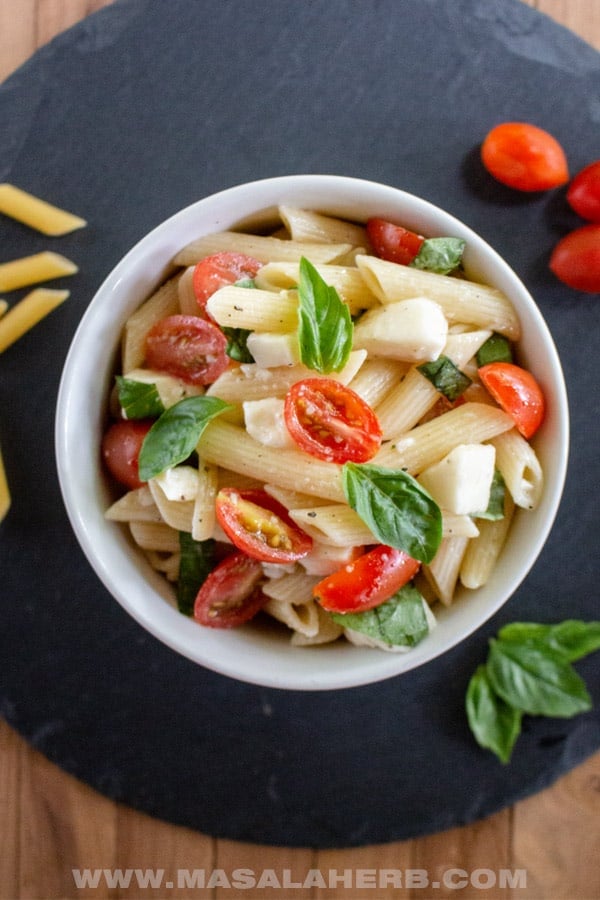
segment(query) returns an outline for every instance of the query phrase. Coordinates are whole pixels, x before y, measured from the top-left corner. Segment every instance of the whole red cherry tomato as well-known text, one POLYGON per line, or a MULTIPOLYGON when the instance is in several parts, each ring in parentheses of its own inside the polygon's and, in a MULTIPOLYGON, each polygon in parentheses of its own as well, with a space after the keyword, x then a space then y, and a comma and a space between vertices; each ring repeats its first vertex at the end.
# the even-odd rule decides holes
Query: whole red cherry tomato
POLYGON ((575 212, 583 218, 591 222, 600 223, 600 159, 583 168, 574 178, 568 188, 566 196, 568 202, 575 212))
POLYGON ((583 292, 594 293, 600 292, 600 224, 589 224, 571 232, 561 239, 555 247, 550 258, 550 268, 559 279, 570 287, 583 292))
POLYGON ((481 148, 481 158, 486 169, 498 181, 512 188, 527 192, 543 191, 556 187, 567 182, 569 176, 567 160, 562 147, 554 137, 544 130, 528 123, 518 122, 506 122, 493 127, 485 138, 481 148))

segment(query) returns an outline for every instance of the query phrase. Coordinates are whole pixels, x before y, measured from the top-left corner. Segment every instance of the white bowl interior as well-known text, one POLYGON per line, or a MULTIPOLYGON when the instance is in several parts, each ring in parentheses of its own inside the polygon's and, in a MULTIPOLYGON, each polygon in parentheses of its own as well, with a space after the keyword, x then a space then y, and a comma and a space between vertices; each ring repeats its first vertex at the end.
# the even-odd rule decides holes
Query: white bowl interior
POLYGON ((458 220, 425 201, 388 186, 338 176, 298 175, 264 180, 235 187, 192 204, 153 230, 124 257, 97 291, 78 328, 66 359, 58 397, 56 421, 56 453, 60 484, 70 521, 84 553, 106 588, 143 627, 173 649, 209 669, 248 682, 284 689, 338 689, 372 682, 402 673, 433 659, 472 633, 507 601, 531 568, 551 529, 565 481, 568 449, 568 408, 564 381, 555 345, 536 304, 509 266, 478 236, 458 220), (263 221, 271 218, 280 202, 361 221, 373 215, 392 219, 429 236, 449 234, 466 238, 465 266, 470 277, 497 286, 511 297, 522 323, 523 338, 519 346, 519 359, 533 370, 541 382, 548 401, 547 419, 533 442, 545 473, 544 498, 536 511, 516 514, 500 563, 487 585, 475 592, 461 589, 451 609, 435 609, 439 625, 421 644, 407 653, 388 653, 339 642, 321 647, 293 648, 284 629, 252 626, 224 631, 203 628, 176 610, 169 585, 150 567, 119 524, 106 521, 103 513, 113 499, 101 467, 99 448, 106 419, 105 412, 120 335, 126 319, 164 278, 177 251, 196 236, 233 227, 246 220, 263 221))

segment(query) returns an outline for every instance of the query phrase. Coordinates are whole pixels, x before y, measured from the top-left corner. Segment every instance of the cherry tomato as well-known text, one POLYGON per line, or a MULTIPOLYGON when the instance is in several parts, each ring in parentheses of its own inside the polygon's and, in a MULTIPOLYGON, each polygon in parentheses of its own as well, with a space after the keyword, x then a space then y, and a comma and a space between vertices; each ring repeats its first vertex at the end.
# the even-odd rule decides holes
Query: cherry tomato
POLYGON ((542 423, 545 412, 545 400, 541 388, 531 373, 517 365, 506 362, 496 362, 485 365, 477 370, 483 384, 502 409, 512 417, 519 432, 528 439, 535 433, 542 423))
POLYGON ((118 482, 130 489, 136 489, 142 486, 143 482, 139 480, 138 467, 139 454, 144 439, 153 424, 153 420, 123 420, 111 424, 103 436, 101 448, 103 458, 107 468, 118 482))
POLYGON ((571 232, 561 239, 555 247, 551 255, 549 264, 550 268, 561 281, 576 290, 591 293, 600 293, 600 224, 589 224, 571 232))
POLYGON ((257 614, 267 601, 267 597, 263 594, 260 584, 263 574, 261 563, 240 552, 236 552, 223 559, 208 576, 202 585, 196 597, 193 618, 202 625, 214 628, 232 628, 247 622, 257 614))
POLYGON ((424 240, 424 237, 403 227, 378 218, 372 218, 367 221, 366 230, 376 255, 383 259, 400 264, 407 265, 416 257, 424 240))
POLYGON ((215 291, 224 286, 246 278, 253 278, 261 267, 263 263, 245 254, 229 252, 221 252, 204 258, 195 267, 193 275, 193 288, 200 310, 206 315, 206 303, 208 299, 215 291))
POLYGON ((313 589, 313 594, 322 607, 329 611, 341 613, 360 612, 376 607, 392 597, 399 589, 413 578, 419 569, 420 563, 402 551, 383 545, 378 545, 357 559, 321 581, 313 589))
POLYGON ((181 315, 173 315, 160 320, 151 328, 146 337, 146 362, 148 367, 166 372, 188 383, 199 385, 212 383, 228 367, 229 359, 226 353, 227 339, 217 326, 197 316, 181 315))
POLYGON ((325 378, 308 378, 295 383, 287 393, 284 406, 284 418, 289 433, 301 449, 313 456, 323 460, 340 463, 348 461, 364 462, 372 458, 380 447, 382 436, 381 428, 375 414, 369 405, 355 392, 333 379, 325 378))
POLYGON ((289 563, 300 559, 308 554, 312 547, 312 538, 298 527, 290 518, 285 507, 264 491, 259 489, 247 490, 238 490, 234 488, 223 488, 218 492, 216 500, 216 516, 223 530, 236 547, 255 559, 270 563, 289 563))
POLYGON ((531 124, 519 122, 506 122, 493 127, 485 138, 481 148, 481 155, 484 166, 495 179, 510 187, 521 191, 530 192, 547 190, 566 183, 569 177, 567 160, 564 151, 556 139, 546 131, 531 124))
POLYGON ((600 223, 600 160, 597 160, 586 167, 575 176, 568 188, 566 196, 568 202, 576 213, 589 222, 600 223))

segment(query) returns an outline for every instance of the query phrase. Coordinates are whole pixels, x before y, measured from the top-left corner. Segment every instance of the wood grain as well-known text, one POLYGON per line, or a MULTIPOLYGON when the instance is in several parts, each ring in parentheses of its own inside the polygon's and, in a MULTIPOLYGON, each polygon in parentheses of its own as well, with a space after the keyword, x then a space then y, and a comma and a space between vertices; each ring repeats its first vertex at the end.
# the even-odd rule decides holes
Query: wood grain
MULTIPOLYGON (((546 790, 478 823, 423 838, 349 850, 319 851, 258 846, 217 839, 156 820, 111 801, 56 768, 1 721, 0 726, 0 833, 3 851, 0 857, 0 900, 46 900, 91 897, 100 900, 141 897, 196 898, 258 900, 269 896, 316 900, 405 897, 411 900, 449 897, 540 900, 589 900, 600 897, 600 868, 597 863, 600 810, 600 753, 593 757, 546 790), (400 890, 391 883, 374 891, 369 882, 373 872, 411 869, 428 873, 429 880, 441 880, 446 869, 498 873, 502 870, 526 869, 527 887, 486 887, 424 889, 418 885, 400 890), (235 869, 288 871, 291 884, 303 882, 309 872, 336 874, 337 887, 312 886, 262 890, 217 886, 203 890, 193 881, 199 870, 231 872, 235 869), (71 870, 75 868, 116 870, 164 870, 166 879, 181 869, 185 874, 172 888, 111 885, 103 879, 96 888, 76 888, 71 870), (353 885, 344 884, 344 869, 350 871, 353 885), (356 886, 357 872, 363 872, 364 887, 356 886)), ((85 16, 108 4, 107 0, 0 0, 0 79, 6 77, 44 43, 85 16)), ((594 0, 529 0, 529 4, 570 28, 600 50, 600 4, 594 0)))

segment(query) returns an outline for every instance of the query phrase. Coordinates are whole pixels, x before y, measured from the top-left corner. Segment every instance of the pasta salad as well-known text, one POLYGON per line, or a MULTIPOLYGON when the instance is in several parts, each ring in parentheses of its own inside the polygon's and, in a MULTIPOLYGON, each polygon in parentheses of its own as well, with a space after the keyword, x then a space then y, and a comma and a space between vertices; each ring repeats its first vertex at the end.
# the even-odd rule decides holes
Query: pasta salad
POLYGON ((295 647, 328 643, 343 637, 356 644, 403 652, 420 642, 435 625, 436 605, 452 605, 458 585, 473 591, 485 583, 498 560, 516 507, 535 509, 542 493, 543 472, 530 441, 544 419, 544 396, 534 376, 512 360, 521 327, 509 299, 497 289, 467 280, 462 268, 463 240, 426 237, 377 217, 362 225, 308 210, 280 206, 278 228, 268 235, 227 231, 203 236, 183 248, 174 259, 174 274, 127 320, 122 338, 121 373, 116 376, 102 448, 105 467, 124 491, 105 513, 109 519, 124 523, 152 566, 172 582, 178 609, 205 627, 232 628, 266 615, 286 626, 295 647))

